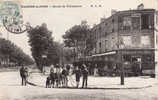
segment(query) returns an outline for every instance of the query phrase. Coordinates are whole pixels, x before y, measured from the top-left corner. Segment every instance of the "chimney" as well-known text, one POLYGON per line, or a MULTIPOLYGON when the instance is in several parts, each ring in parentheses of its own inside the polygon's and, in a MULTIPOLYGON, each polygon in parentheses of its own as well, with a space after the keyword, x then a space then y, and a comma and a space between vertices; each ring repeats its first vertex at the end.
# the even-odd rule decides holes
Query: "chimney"
POLYGON ((93 27, 97 26, 95 25, 97 24, 93 24, 93 27))
POLYGON ((141 4, 137 6, 138 11, 139 10, 143 10, 144 8, 144 4, 142 2, 141 4))
POLYGON ((87 25, 87 21, 86 20, 82 20, 81 23, 81 25, 84 25, 82 26, 87 25))
POLYGON ((111 11, 111 15, 114 15, 117 11, 118 10, 112 9, 111 11))
POLYGON ((104 22, 106 19, 107 18, 100 18, 100 22, 104 22))

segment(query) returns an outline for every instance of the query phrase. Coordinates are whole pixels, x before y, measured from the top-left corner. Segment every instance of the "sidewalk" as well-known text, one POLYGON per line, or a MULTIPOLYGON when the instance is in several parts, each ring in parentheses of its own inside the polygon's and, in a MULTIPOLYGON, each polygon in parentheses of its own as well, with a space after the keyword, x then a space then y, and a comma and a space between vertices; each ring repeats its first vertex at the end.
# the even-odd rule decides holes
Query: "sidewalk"
MULTIPOLYGON (((89 76, 88 79, 88 89, 140 89, 150 87, 155 84, 158 84, 158 79, 147 77, 142 77, 144 76, 138 77, 125 77, 124 81, 125 85, 120 85, 120 77, 97 77, 89 76)), ((48 76, 45 76, 39 73, 32 73, 30 77, 29 76, 29 81, 32 83, 36 84, 38 86, 45 87, 46 77, 48 76)), ((69 80, 68 85, 71 89, 72 88, 76 86, 75 83, 75 77, 73 76, 69 76, 68 79, 69 80)), ((81 76, 80 86, 79 87, 83 86, 82 85, 82 78, 81 76)))

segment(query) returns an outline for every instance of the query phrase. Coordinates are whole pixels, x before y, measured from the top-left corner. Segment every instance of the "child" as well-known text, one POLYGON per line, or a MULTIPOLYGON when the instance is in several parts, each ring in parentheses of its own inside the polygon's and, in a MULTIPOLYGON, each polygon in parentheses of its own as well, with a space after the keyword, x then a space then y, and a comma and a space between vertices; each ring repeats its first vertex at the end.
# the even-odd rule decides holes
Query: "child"
POLYGON ((51 80, 49 75, 46 80, 46 88, 50 88, 50 82, 51 80))

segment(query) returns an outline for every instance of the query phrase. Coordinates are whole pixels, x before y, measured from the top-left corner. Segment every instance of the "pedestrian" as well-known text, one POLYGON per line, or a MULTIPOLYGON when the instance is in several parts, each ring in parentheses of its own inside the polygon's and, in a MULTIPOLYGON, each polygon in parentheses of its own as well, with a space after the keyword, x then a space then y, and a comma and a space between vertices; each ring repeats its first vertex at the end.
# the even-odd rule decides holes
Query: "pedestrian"
POLYGON ((28 74, 29 71, 27 67, 24 67, 24 85, 26 86, 27 85, 27 81, 29 73, 28 74))
POLYGON ((46 88, 51 88, 51 79, 50 74, 46 79, 46 88))
POLYGON ((64 87, 67 87, 68 85, 68 80, 67 75, 68 77, 68 72, 66 68, 64 67, 62 71, 62 83, 64 87))
POLYGON ((79 86, 81 74, 81 71, 78 67, 77 65, 76 68, 74 71, 76 79, 76 86, 78 89, 79 86))
POLYGON ((55 76, 56 78, 56 87, 59 87, 61 84, 61 74, 62 70, 59 64, 56 64, 55 68, 56 70, 55 76))
POLYGON ((20 75, 22 79, 22 84, 21 82, 22 86, 25 85, 25 87, 27 83, 28 71, 27 67, 24 67, 22 64, 22 67, 20 69, 20 75))
POLYGON ((22 67, 20 69, 20 75, 22 80, 21 84, 23 87, 24 83, 24 66, 22 64, 22 67))
POLYGON ((137 63, 138 62, 134 61, 132 67, 132 71, 133 69, 134 76, 138 76, 138 67, 137 69, 138 65, 137 67, 137 63))
POLYGON ((55 66, 57 74, 58 73, 60 72, 60 68, 59 64, 56 64, 55 66))
POLYGON ((54 66, 52 65, 51 64, 50 73, 54 73, 54 66))
POLYGON ((86 66, 84 65, 83 64, 84 68, 82 71, 83 78, 82 87, 82 88, 86 87, 87 88, 88 75, 88 70, 86 66))
POLYGON ((98 67, 96 63, 94 69, 94 76, 97 76, 98 71, 98 67))
POLYGON ((55 72, 54 67, 55 66, 51 65, 50 72, 50 78, 51 84, 50 82, 51 86, 50 87, 54 88, 55 80, 55 72))
POLYGON ((68 63, 66 66, 66 69, 69 73, 70 69, 70 65, 68 63))

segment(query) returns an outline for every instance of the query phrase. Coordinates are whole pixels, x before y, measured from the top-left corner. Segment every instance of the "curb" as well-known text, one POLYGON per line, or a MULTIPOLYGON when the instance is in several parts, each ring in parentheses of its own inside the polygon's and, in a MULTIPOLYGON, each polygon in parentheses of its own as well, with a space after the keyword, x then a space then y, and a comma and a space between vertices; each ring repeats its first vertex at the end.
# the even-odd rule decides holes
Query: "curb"
MULTIPOLYGON (((91 87, 83 88, 69 87, 54 87, 57 89, 89 89, 90 90, 94 89, 97 90, 95 89, 108 90, 126 90, 139 89, 143 89, 152 87, 152 85, 147 85, 149 86, 139 87, 134 87, 120 88, 105 88, 91 87)), ((45 88, 45 86, 41 86, 31 82, 27 81, 28 84, 32 86, 40 87, 45 88)))

